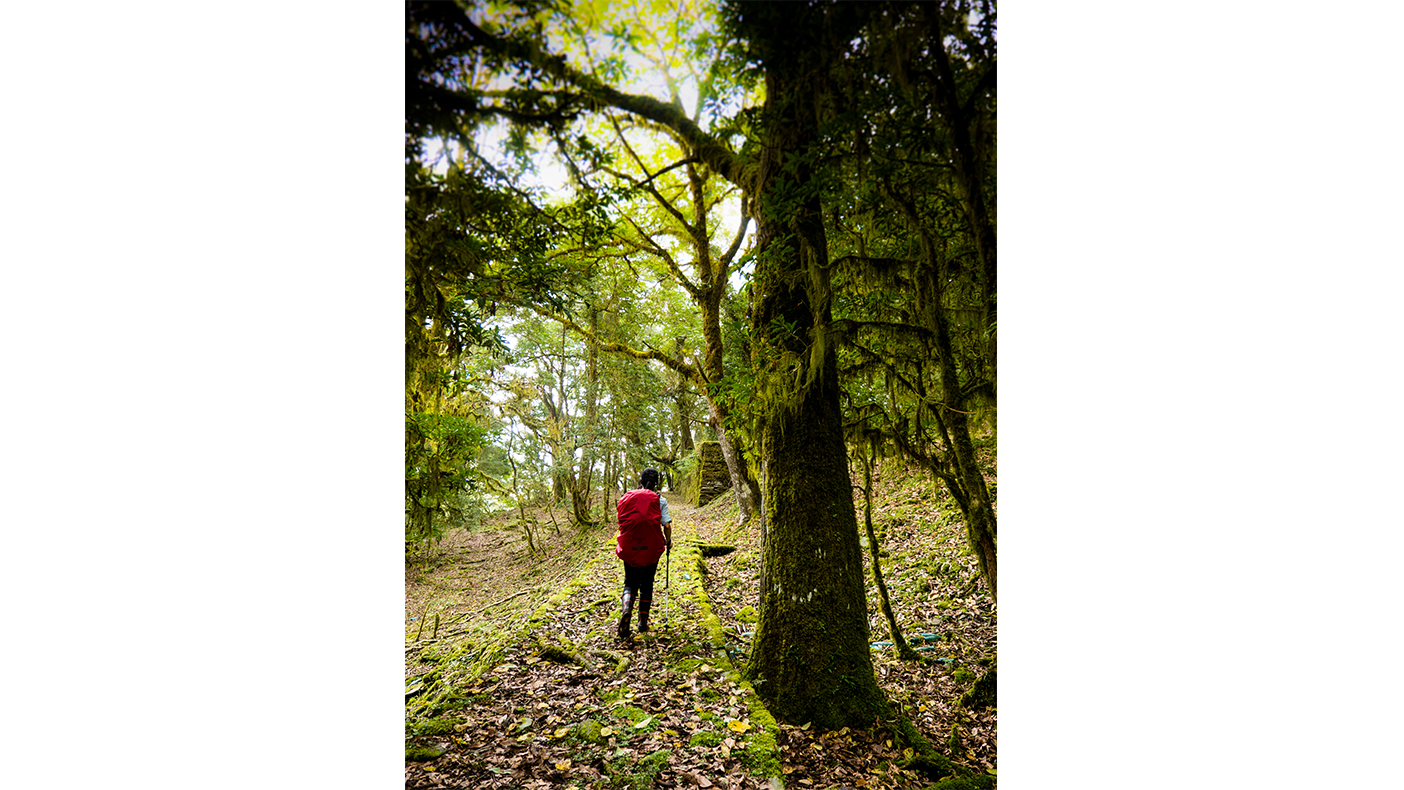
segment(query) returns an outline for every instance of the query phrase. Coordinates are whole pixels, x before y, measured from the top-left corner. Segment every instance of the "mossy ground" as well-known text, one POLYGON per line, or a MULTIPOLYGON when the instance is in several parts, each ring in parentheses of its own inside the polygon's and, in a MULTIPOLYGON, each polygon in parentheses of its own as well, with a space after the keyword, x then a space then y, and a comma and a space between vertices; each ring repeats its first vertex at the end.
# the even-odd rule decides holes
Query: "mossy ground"
MULTIPOLYGON (((755 623, 743 611, 753 604, 759 543, 753 527, 737 528, 729 496, 698 510, 670 497, 675 523, 675 547, 667 567, 660 563, 651 631, 625 647, 614 637, 621 572, 610 550, 612 529, 579 534, 562 522, 562 533, 535 536, 540 555, 529 556, 519 535, 488 530, 450 535, 439 557, 407 571, 406 786, 553 787, 695 786, 702 777, 717 786, 765 787, 769 776, 783 777, 787 786, 926 787, 930 781, 902 768, 902 745, 886 730, 825 732, 775 721, 741 675, 755 623), (737 545, 736 553, 707 559, 685 545, 689 539, 737 545), (560 646, 589 666, 541 658, 540 643, 560 646), (440 615, 438 639, 418 625, 436 612, 440 615)), ((972 776, 989 777, 994 763, 994 710, 962 711, 954 704, 969 682, 957 682, 953 671, 981 674, 980 658, 994 653, 993 607, 971 575, 975 560, 962 550, 963 528, 919 477, 892 474, 879 485, 879 539, 890 555, 883 562, 900 619, 910 634, 940 632, 927 655, 943 659, 913 666, 897 662, 890 649, 873 652, 880 686, 929 741, 943 748, 954 731, 962 753, 949 755, 972 776)), ((886 638, 886 627, 870 589, 874 641, 886 638)))

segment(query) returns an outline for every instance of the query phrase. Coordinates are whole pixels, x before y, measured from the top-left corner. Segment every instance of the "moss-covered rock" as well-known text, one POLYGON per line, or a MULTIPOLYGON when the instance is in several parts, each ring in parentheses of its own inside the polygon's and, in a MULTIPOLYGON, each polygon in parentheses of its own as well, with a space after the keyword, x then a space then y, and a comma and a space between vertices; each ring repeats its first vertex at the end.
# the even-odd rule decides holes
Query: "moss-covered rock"
POLYGON ((699 443, 697 447, 697 465, 686 483, 685 498, 691 504, 699 507, 707 504, 731 489, 730 474, 718 443, 713 441, 699 443))

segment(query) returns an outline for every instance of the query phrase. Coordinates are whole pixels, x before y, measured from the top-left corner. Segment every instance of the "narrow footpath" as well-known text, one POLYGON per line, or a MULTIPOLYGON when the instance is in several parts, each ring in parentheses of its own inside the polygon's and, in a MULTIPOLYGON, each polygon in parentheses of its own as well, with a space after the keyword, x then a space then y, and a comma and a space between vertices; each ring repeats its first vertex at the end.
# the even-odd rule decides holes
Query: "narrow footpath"
MULTIPOLYGON (((735 511, 714 507, 698 509, 669 500, 674 522, 674 550, 659 566, 650 631, 623 645, 615 635, 623 571, 613 553, 612 533, 599 532, 576 554, 581 564, 562 586, 545 583, 519 617, 488 627, 461 617, 451 639, 424 639, 425 629, 407 634, 419 662, 417 672, 406 679, 406 788, 535 788, 657 787, 739 788, 851 787, 926 788, 932 782, 897 766, 904 756, 886 731, 813 733, 808 726, 777 725, 731 661, 741 661, 751 626, 733 613, 740 600, 726 604, 728 623, 719 620, 708 587, 729 595, 739 587, 735 576, 756 559, 755 536, 734 528, 735 511), (739 550, 725 558, 704 558, 697 544, 733 543, 739 550)), ((502 562, 480 562, 474 572, 485 573, 502 562)))

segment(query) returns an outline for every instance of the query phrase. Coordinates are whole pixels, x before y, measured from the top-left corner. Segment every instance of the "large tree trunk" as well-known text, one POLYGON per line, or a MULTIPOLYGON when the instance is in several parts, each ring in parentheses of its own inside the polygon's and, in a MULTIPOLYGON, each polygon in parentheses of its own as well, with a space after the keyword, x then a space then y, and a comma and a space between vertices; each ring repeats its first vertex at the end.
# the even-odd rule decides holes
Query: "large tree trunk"
MULTIPOLYGON (((753 286, 756 383, 760 415, 759 450, 764 468, 764 559, 759 621, 747 675, 777 718, 794 723, 811 721, 819 728, 868 727, 889 711, 872 669, 862 558, 843 433, 835 348, 826 338, 830 317, 826 240, 809 159, 817 131, 815 74, 794 54, 766 64, 765 136, 757 188, 758 262, 753 286)), ((790 31, 817 37, 823 21, 819 13, 799 11, 790 31)))

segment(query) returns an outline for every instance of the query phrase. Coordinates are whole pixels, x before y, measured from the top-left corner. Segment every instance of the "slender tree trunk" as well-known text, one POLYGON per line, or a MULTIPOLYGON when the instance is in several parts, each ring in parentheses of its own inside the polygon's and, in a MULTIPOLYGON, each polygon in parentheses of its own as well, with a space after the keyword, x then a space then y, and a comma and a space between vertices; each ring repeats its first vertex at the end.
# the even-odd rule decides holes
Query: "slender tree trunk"
POLYGON ((732 487, 736 494, 742 523, 751 520, 758 511, 759 493, 757 485, 748 474, 744 459, 734 446, 724 424, 724 411, 715 401, 709 398, 708 403, 712 418, 716 427, 717 439, 732 481, 732 487))
POLYGON ((946 406, 942 411, 941 421, 947 426, 956 467, 968 500, 965 514, 968 540, 975 553, 992 598, 996 598, 997 564, 997 552, 995 543, 996 519, 989 501, 988 489, 979 469, 954 362, 949 330, 943 311, 938 310, 935 317, 937 326, 938 367, 946 406))
MULTIPOLYGON (((674 452, 675 457, 688 455, 695 451, 695 446, 692 434, 690 422, 691 405, 687 387, 688 381, 685 377, 679 376, 675 399, 676 417, 677 441, 674 446, 680 448, 674 452)), ((676 337, 674 348, 674 356, 679 360, 683 360, 684 344, 685 338, 676 337)))
MULTIPOLYGON (((595 524, 591 511, 594 476, 594 465, 598 456, 600 433, 598 422, 599 379, 598 368, 599 349, 596 343, 587 343, 587 354, 585 414, 584 427, 576 436, 583 449, 578 476, 578 484, 573 492, 574 506, 577 520, 584 524, 595 524)), ((599 337, 599 310, 591 306, 589 328, 592 336, 599 337)))
MULTIPOLYGON (((728 409, 708 391, 706 397, 711 421, 716 429, 717 438, 727 465, 738 504, 740 521, 744 523, 752 520, 758 512, 760 497, 759 486, 750 473, 743 454, 727 427, 728 409)), ((702 289, 696 300, 702 315, 702 330, 704 345, 703 374, 707 382, 719 382, 725 378, 724 345, 719 315, 721 296, 725 287, 725 266, 719 264, 719 272, 711 271, 710 264, 705 274, 709 277, 708 284, 702 289)), ((705 392, 706 382, 700 382, 705 392)))
POLYGON ((907 642, 896 620, 890 601, 890 596, 881 570, 879 546, 872 519, 873 466, 877 462, 875 457, 870 459, 868 447, 858 446, 858 456, 864 470, 864 519, 875 585, 879 594, 880 606, 888 623, 890 638, 901 659, 911 661, 919 660, 919 656, 907 642))

